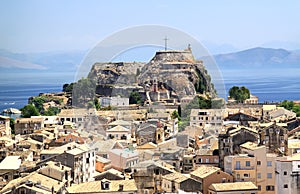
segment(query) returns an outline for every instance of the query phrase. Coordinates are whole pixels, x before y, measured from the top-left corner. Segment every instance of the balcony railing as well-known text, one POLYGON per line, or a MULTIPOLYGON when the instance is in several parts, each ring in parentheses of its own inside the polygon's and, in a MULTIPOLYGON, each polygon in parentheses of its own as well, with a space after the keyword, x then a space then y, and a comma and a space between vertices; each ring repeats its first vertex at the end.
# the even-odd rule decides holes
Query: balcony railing
POLYGON ((234 170, 253 170, 256 168, 253 166, 249 166, 245 167, 235 167, 234 170))

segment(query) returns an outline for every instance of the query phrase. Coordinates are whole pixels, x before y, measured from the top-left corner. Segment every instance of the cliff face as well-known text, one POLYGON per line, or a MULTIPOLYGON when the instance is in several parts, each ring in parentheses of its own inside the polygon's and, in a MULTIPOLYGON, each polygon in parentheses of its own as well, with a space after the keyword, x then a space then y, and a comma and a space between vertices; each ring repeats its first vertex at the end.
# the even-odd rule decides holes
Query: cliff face
POLYGON ((153 82, 163 83, 164 87, 166 87, 170 90, 176 93, 179 98, 188 95, 194 95, 197 93, 208 94, 212 97, 216 97, 215 89, 207 72, 202 62, 203 61, 196 61, 190 49, 181 51, 168 50, 170 51, 158 51, 151 61, 144 66, 141 74, 138 78, 138 83, 146 88, 149 85, 153 85, 153 82))
POLYGON ((128 63, 97 63, 93 65, 88 77, 96 81, 97 85, 96 93, 103 95, 112 95, 113 88, 120 87, 133 89, 132 85, 140 90, 143 86, 144 92, 156 90, 162 92, 166 91, 170 91, 170 95, 180 98, 187 95, 196 95, 196 93, 208 94, 212 97, 216 96, 215 90, 206 71, 202 61, 196 61, 190 49, 182 51, 176 51, 172 50, 156 52, 155 56, 147 64, 138 62, 128 63))
POLYGON ((132 84, 136 83, 137 74, 139 70, 137 69, 141 69, 145 64, 146 63, 136 62, 129 63, 127 62, 117 62, 115 63, 95 63, 92 68, 88 76, 88 78, 93 79, 99 85, 125 85, 132 84))

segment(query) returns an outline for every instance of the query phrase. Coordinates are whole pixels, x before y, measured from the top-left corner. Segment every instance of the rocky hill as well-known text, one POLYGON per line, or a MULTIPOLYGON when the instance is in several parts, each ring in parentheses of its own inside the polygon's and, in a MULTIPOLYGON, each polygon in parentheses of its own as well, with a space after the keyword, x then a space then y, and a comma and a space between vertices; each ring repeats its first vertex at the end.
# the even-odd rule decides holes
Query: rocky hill
POLYGON ((118 95, 125 96, 129 94, 125 90, 142 90, 145 92, 153 90, 154 84, 157 84, 157 90, 165 91, 169 91, 179 98, 188 95, 196 95, 196 93, 208 94, 212 97, 216 96, 214 87, 202 61, 195 60, 190 48, 186 50, 178 51, 173 50, 161 51, 157 51, 155 55, 147 64, 139 62, 126 63, 122 62, 116 63, 98 63, 94 64, 88 76, 91 79, 97 83, 96 94, 107 96, 118 95))
POLYGON ((195 60, 193 55, 191 49, 187 49, 179 51, 174 50, 160 51, 156 52, 156 55, 143 67, 141 75, 138 78, 138 83, 147 89, 147 86, 152 86, 155 79, 158 82, 163 84, 164 87, 176 93, 180 99, 183 96, 195 95, 198 91, 198 93, 206 93, 213 97, 217 96, 216 95, 214 87, 202 61, 195 60))

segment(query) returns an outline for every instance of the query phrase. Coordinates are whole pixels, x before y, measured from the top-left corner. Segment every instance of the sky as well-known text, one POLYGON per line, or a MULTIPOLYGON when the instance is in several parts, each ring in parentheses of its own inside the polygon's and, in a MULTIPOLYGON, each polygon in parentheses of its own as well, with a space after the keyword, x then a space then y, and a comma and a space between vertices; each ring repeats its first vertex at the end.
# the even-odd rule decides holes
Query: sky
POLYGON ((198 40, 212 52, 227 52, 261 46, 263 47, 282 48, 291 50, 300 49, 300 27, 299 23, 300 13, 300 1, 296 0, 279 1, 275 0, 249 0, 241 1, 237 0, 181 1, 168 0, 162 1, 149 1, 133 0, 125 1, 73 0, 0 0, 0 48, 13 52, 22 52, 26 53, 33 52, 64 51, 90 49, 102 40, 116 32, 129 27, 150 24, 167 26, 184 31, 198 40))

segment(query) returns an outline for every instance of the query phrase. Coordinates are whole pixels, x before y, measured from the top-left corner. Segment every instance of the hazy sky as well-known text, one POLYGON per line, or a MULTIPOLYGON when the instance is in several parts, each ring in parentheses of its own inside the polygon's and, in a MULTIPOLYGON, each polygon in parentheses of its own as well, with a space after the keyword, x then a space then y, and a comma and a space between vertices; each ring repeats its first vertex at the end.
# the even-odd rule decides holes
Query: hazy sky
POLYGON ((176 1, 172 0, 166 1, 152 1, 130 0, 126 1, 74 0, 1 0, 0 5, 0 48, 16 52, 28 52, 90 49, 100 41, 115 32, 128 27, 149 24, 165 25, 179 29, 193 36, 209 48, 220 47, 224 50, 229 50, 235 48, 239 50, 259 46, 292 49, 300 49, 300 1, 250 0, 244 1, 238 0, 176 1))

